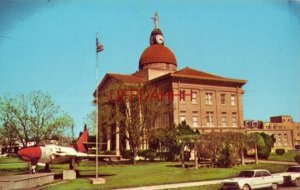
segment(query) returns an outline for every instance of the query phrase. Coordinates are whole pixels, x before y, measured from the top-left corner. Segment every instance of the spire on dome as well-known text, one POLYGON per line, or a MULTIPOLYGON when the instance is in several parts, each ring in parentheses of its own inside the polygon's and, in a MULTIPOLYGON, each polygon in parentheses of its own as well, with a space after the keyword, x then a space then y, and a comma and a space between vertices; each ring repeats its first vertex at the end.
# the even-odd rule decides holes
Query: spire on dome
POLYGON ((158 26, 159 18, 158 20, 158 15, 157 10, 154 15, 154 17, 150 17, 153 19, 155 27, 155 29, 156 29, 160 28, 158 26))
POLYGON ((155 12, 154 17, 150 17, 153 19, 155 27, 151 33, 150 38, 150 45, 157 44, 165 45, 164 44, 164 40, 163 35, 161 31, 158 26, 159 19, 158 18, 158 14, 159 13, 155 12))

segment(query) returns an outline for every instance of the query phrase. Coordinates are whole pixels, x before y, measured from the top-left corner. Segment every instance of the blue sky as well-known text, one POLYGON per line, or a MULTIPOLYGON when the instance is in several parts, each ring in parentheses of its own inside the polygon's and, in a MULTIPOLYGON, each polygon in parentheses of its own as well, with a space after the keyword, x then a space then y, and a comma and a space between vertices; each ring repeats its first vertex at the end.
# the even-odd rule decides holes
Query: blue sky
POLYGON ((154 25, 150 18, 158 11, 160 21, 159 26, 165 36, 165 45, 173 51, 177 59, 178 69, 186 66, 225 77, 244 79, 249 81, 244 87, 244 119, 260 119, 268 122, 270 116, 279 115, 291 115, 295 121, 300 121, 300 1, 294 0, 247 0, 209 0, 205 1, 191 0, 182 1, 176 0, 157 1, 153 0, 136 1, 132 0, 113 1, 91 0, 26 0, 22 1, 14 0, 0 0, 0 95, 8 93, 12 95, 27 93, 34 90, 41 90, 49 93, 57 104, 74 118, 77 131, 82 130, 84 118, 94 108, 91 103, 92 95, 96 85, 95 67, 96 63, 95 42, 95 35, 97 31, 105 50, 99 54, 99 80, 108 72, 130 74, 137 70, 140 56, 144 49, 149 46, 149 37, 154 25))

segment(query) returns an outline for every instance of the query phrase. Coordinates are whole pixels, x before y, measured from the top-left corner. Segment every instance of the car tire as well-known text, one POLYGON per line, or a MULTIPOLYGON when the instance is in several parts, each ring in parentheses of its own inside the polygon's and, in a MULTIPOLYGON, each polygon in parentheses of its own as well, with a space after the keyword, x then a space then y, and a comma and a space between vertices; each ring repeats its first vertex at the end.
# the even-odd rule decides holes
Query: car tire
POLYGON ((299 187, 300 187, 300 178, 296 178, 295 183, 296 186, 299 187))
POLYGON ((243 190, 251 190, 250 186, 247 184, 245 184, 242 189, 243 190))
POLYGON ((272 190, 276 190, 278 188, 278 184, 276 183, 272 183, 271 188, 272 190))

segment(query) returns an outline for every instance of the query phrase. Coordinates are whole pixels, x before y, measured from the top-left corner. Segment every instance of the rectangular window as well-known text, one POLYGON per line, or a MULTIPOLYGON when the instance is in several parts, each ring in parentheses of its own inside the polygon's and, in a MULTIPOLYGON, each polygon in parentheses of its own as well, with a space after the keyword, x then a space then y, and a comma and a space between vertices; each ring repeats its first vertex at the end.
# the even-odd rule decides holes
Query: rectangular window
POLYGON ((232 127, 237 127, 237 113, 233 112, 235 113, 232 113, 232 127))
POLYGON ((214 94, 210 93, 206 93, 205 96, 205 103, 208 104, 213 104, 212 95, 214 94))
POLYGON ((226 127, 227 125, 227 116, 226 112, 222 112, 221 119, 221 123, 222 127, 226 127))
POLYGON ((236 105, 236 95, 231 95, 231 105, 234 106, 236 105))
POLYGON ((221 105, 225 105, 226 104, 225 97, 226 97, 225 94, 221 94, 221 105))
POLYGON ((192 90, 192 95, 191 99, 193 104, 196 104, 197 102, 197 92, 193 91, 192 90))
POLYGON ((288 136, 289 135, 285 134, 284 133, 283 140, 284 145, 287 145, 288 143, 288 136))
POLYGON ((180 122, 187 120, 186 119, 186 111, 180 111, 180 122))
POLYGON ((279 145, 280 147, 282 140, 282 135, 280 134, 278 134, 276 140, 277 145, 279 145))
POLYGON ((215 125, 214 124, 213 112, 207 112, 207 117, 206 115, 207 119, 207 127, 211 127, 215 125))
POLYGON ((193 125, 193 127, 198 127, 198 112, 197 111, 193 111, 192 119, 193 125))
POLYGON ((180 95, 180 102, 185 102, 185 90, 180 90, 179 97, 180 95))

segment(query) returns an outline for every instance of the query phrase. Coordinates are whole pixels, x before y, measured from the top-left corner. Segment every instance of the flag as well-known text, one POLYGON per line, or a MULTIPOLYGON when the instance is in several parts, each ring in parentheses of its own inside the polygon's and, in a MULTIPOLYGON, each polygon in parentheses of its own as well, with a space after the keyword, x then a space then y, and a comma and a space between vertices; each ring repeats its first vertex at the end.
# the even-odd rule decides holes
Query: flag
POLYGON ((103 46, 98 40, 98 34, 97 32, 96 39, 96 51, 97 53, 103 51, 104 49, 103 50, 103 46))

